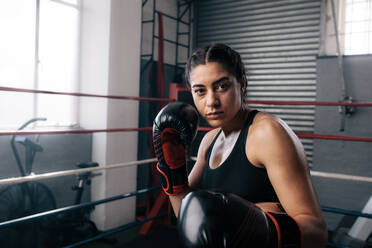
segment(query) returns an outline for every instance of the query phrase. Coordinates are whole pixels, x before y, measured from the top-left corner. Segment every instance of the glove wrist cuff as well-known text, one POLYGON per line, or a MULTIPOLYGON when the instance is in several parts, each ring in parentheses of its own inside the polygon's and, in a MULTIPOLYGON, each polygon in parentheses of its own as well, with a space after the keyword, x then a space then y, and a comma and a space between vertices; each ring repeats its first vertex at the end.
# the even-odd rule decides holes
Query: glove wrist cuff
POLYGON ((281 248, 294 247, 299 248, 303 247, 303 238, 302 231, 300 227, 296 221, 290 216, 285 213, 265 212, 271 221, 275 231, 273 235, 278 236, 276 237, 277 245, 274 247, 281 248))
POLYGON ((171 169, 165 165, 164 166, 160 163, 157 163, 157 168, 159 176, 160 183, 162 187, 164 192, 168 195, 177 195, 183 192, 187 191, 188 185, 188 180, 186 172, 186 165, 184 165, 176 169, 171 169))

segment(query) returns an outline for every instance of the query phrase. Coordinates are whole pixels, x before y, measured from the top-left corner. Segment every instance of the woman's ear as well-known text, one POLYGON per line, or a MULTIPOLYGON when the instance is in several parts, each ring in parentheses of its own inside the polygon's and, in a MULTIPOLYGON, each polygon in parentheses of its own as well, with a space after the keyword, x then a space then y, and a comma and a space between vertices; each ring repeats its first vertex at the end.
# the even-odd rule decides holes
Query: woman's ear
POLYGON ((247 80, 245 76, 243 74, 242 78, 241 83, 242 81, 241 87, 242 93, 245 93, 247 85, 247 80))

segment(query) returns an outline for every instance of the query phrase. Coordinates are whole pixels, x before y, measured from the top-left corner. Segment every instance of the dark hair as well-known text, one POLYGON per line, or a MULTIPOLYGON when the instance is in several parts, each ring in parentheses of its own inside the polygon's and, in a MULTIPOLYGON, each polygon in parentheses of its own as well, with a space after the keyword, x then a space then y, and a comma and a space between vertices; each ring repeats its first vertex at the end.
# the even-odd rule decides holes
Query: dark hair
POLYGON ((204 65, 210 62, 215 62, 219 63, 224 66, 227 71, 236 77, 237 81, 243 86, 246 81, 246 75, 244 65, 241 59, 240 54, 228 46, 224 44, 213 44, 207 46, 196 49, 190 57, 187 62, 185 70, 185 79, 188 86, 190 87, 190 74, 193 68, 199 65, 204 65))

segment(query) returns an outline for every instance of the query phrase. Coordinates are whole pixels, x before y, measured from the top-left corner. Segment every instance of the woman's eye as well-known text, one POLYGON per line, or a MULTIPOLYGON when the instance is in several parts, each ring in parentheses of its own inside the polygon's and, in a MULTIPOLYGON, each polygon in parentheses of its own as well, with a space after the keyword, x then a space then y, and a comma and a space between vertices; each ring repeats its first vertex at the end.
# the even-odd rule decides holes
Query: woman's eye
POLYGON ((221 84, 217 86, 217 90, 222 91, 223 91, 227 90, 229 85, 226 83, 222 84, 221 84))
POLYGON ((194 92, 195 94, 200 95, 204 93, 204 90, 202 89, 195 89, 194 92))

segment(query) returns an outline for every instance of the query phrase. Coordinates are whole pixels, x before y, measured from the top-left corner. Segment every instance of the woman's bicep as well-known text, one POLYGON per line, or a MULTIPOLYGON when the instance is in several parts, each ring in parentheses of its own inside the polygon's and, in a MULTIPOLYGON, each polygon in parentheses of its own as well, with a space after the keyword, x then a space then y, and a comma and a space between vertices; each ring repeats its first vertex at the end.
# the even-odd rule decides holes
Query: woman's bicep
POLYGON ((278 123, 278 125, 275 124, 266 131, 266 138, 263 145, 267 148, 262 150, 261 155, 261 160, 267 170, 269 178, 282 205, 286 212, 293 217, 302 214, 308 214, 316 216, 321 215, 321 212, 317 196, 312 183, 307 163, 302 146, 299 142, 298 138, 289 130, 278 123))
POLYGON ((320 208, 316 193, 312 184, 311 179, 309 174, 301 163, 283 159, 274 165, 267 165, 268 175, 281 204, 286 212, 293 217, 297 215, 306 214, 317 216, 320 214, 320 208))
POLYGON ((267 167, 270 180, 272 183, 280 202, 287 214, 291 216, 298 224, 302 231, 304 243, 304 248, 311 247, 323 247, 326 241, 327 231, 326 223, 324 219, 316 192, 312 183, 311 178, 307 164, 302 158, 302 154, 298 154, 298 149, 293 144, 292 146, 279 148, 276 154, 282 153, 282 157, 277 158, 272 164, 267 167))

